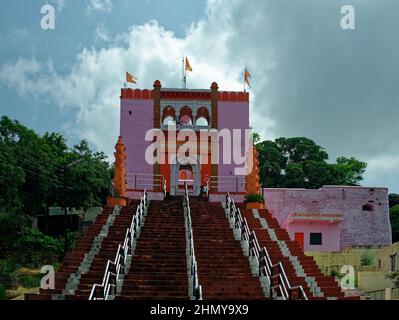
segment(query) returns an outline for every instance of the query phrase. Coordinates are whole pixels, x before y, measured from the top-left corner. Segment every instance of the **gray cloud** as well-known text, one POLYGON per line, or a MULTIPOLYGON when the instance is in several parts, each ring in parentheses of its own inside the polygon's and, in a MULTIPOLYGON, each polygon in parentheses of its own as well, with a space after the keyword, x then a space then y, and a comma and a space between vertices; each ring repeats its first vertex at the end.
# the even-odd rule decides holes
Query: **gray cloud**
MULTIPOLYGON (((376 173, 388 175, 393 173, 399 176, 399 140, 394 138, 399 136, 399 89, 399 44, 397 35, 399 3, 392 1, 293 1, 268 0, 264 1, 234 1, 234 7, 225 15, 230 17, 231 28, 235 31, 228 44, 232 61, 244 58, 253 70, 255 99, 253 106, 259 120, 254 123, 256 129, 266 136, 307 136, 326 147, 333 161, 339 155, 353 155, 370 163, 370 183, 383 183, 383 179, 378 180, 376 173), (340 7, 345 4, 352 4, 356 11, 356 30, 346 32, 340 28, 340 7), (273 127, 263 130, 266 117, 272 120, 273 127)), ((398 182, 394 187, 399 191, 398 182)))

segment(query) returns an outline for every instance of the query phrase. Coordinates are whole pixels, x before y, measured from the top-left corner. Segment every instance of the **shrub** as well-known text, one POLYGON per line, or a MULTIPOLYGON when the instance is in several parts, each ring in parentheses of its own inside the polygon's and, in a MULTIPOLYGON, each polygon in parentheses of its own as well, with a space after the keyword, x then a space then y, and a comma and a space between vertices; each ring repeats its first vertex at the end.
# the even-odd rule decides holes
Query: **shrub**
POLYGON ((40 287, 40 283, 41 279, 43 276, 42 274, 33 275, 27 274, 22 274, 18 275, 18 283, 25 288, 35 288, 40 287))
POLYGON ((12 273, 17 269, 21 266, 20 265, 17 260, 15 256, 11 257, 9 257, 0 261, 0 274, 8 274, 12 273))
POLYGON ((17 240, 15 245, 15 249, 18 253, 18 257, 21 263, 26 266, 37 267, 43 264, 51 264, 59 256, 62 251, 62 247, 61 242, 54 238, 45 235, 38 230, 33 228, 24 228, 21 237, 17 240))
POLYGON ((399 288, 399 271, 397 271, 386 275, 386 278, 391 279, 395 287, 399 288))
POLYGON ((245 196, 245 202, 248 203, 255 202, 259 202, 263 203, 264 201, 264 199, 262 195, 258 194, 256 194, 250 193, 245 196))
POLYGON ((362 253, 361 260, 361 266, 370 266, 372 265, 374 261, 373 256, 368 253, 364 253, 363 255, 362 253))
POLYGON ((6 300, 6 290, 4 286, 5 285, 0 284, 0 300, 6 300))

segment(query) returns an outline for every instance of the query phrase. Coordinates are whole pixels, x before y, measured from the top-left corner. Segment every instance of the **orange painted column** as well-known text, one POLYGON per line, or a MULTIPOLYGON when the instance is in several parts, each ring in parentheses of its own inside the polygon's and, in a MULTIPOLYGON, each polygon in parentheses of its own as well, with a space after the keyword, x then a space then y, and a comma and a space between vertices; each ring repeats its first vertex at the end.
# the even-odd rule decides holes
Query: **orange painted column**
MULTIPOLYGON (((260 189, 260 185, 259 180, 260 182, 259 167, 258 152, 255 146, 252 146, 250 151, 248 152, 252 152, 252 162, 253 160, 252 171, 246 177, 246 191, 247 195, 250 194, 254 194, 261 195, 260 189)), ((263 209, 264 207, 264 203, 258 202, 250 202, 246 203, 246 208, 251 209, 263 209)))
POLYGON ((119 136, 118 141, 116 145, 114 154, 115 158, 114 179, 114 197, 107 197, 107 205, 117 205, 126 206, 127 201, 126 196, 126 147, 121 136, 119 136))

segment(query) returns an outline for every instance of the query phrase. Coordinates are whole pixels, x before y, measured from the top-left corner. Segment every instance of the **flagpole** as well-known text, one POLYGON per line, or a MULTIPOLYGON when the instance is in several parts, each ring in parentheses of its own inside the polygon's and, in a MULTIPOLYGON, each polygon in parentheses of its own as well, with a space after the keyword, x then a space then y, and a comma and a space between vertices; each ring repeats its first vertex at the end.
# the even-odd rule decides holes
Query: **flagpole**
POLYGON ((243 83, 244 81, 243 85, 244 89, 244 94, 246 92, 246 88, 245 83, 246 82, 245 79, 246 73, 245 75, 246 71, 246 68, 244 68, 244 72, 243 83))
POLYGON ((183 57, 182 62, 182 69, 183 67, 182 71, 183 79, 182 78, 183 84, 183 89, 186 89, 186 79, 185 64, 185 57, 183 57))

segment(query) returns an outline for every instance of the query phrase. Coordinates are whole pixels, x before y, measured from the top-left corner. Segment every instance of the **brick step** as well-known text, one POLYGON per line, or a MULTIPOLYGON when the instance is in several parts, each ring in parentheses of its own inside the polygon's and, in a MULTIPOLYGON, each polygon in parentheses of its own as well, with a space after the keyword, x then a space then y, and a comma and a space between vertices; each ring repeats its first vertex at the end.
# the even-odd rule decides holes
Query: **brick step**
MULTIPOLYGON (((173 285, 177 283, 176 279, 150 279, 132 278, 127 278, 123 281, 126 286, 135 285, 145 284, 154 285, 159 285, 157 284, 164 285, 173 285)), ((183 282, 187 282, 188 278, 183 277, 179 277, 183 282)))
POLYGON ((177 283, 173 285, 160 284, 154 285, 147 284, 133 285, 131 284, 125 285, 123 291, 126 292, 135 292, 139 291, 143 292, 170 292, 183 294, 187 294, 188 292, 188 283, 183 283, 183 281, 180 285, 177 283))

